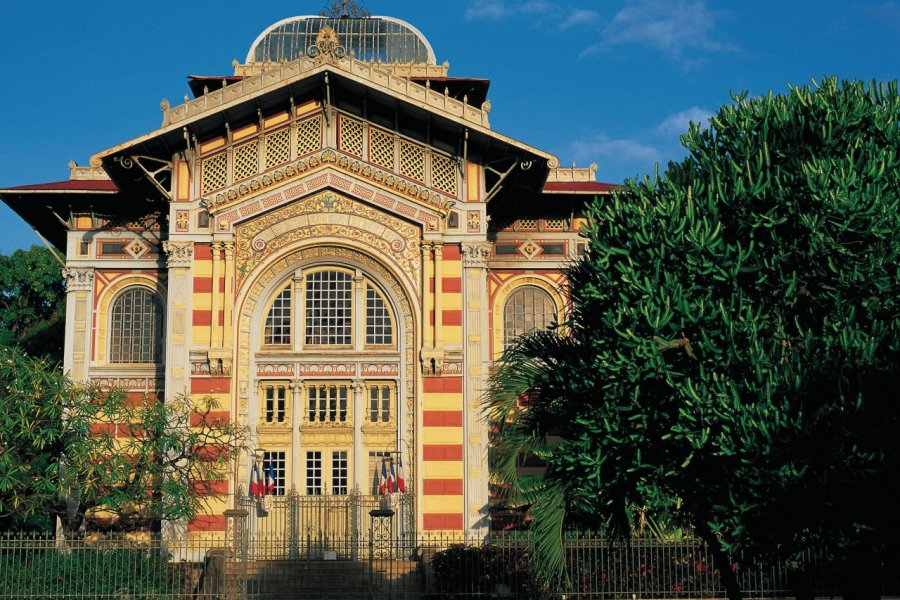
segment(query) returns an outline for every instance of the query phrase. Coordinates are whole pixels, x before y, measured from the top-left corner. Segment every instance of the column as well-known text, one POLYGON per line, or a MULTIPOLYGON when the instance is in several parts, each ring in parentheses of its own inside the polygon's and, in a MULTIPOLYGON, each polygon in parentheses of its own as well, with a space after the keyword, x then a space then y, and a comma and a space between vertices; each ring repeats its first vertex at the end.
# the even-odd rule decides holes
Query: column
POLYGON ((438 350, 442 348, 441 330, 442 324, 442 275, 443 245, 438 242, 433 243, 434 253, 434 326, 433 349, 438 350))
POLYGON ((165 356, 166 374, 165 390, 168 397, 181 394, 187 397, 189 390, 188 321, 188 307, 192 292, 192 284, 190 273, 193 257, 193 244, 189 242, 165 241, 164 248, 167 258, 168 273, 165 324, 166 322, 166 352, 165 356))
POLYGON ((490 247, 486 244, 462 244, 463 267, 464 315, 464 355, 465 381, 463 411, 465 477, 464 500, 465 504, 464 523, 465 530, 476 535, 485 535, 489 526, 489 473, 487 459, 488 435, 488 425, 481 405, 490 363, 488 338, 489 334, 487 277, 487 260, 490 255, 490 247))
POLYGON ((367 456, 365 451, 363 426, 366 421, 365 400, 364 396, 365 386, 363 380, 357 379, 352 382, 353 400, 353 483, 349 488, 363 490, 366 494, 367 484, 366 480, 367 470, 367 456))
POLYGON ((290 384, 292 396, 290 419, 291 431, 291 460, 290 465, 291 481, 291 485, 299 492, 302 487, 300 481, 302 471, 301 442, 300 430, 303 414, 303 379, 293 379, 290 384))
POLYGON ((62 270, 62 274, 66 281, 66 331, 63 362, 64 370, 76 383, 88 380, 91 351, 92 312, 91 307, 93 293, 94 267, 67 267, 62 270))
POLYGON ((223 242, 224 256, 224 269, 225 285, 224 308, 225 311, 224 318, 223 347, 227 348, 233 348, 233 318, 234 296, 234 278, 235 274, 234 261, 234 255, 235 245, 233 241, 223 242))
POLYGON ((212 242, 212 278, 211 301, 211 347, 216 348, 221 348, 222 344, 222 331, 219 320, 219 313, 221 305, 221 293, 219 289, 219 284, 222 273, 221 242, 212 242))

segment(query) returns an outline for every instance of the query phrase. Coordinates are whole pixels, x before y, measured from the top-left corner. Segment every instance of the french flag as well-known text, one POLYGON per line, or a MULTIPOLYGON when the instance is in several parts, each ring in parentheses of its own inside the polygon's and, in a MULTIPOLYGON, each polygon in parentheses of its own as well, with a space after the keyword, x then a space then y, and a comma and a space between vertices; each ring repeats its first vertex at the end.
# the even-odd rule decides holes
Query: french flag
POLYGON ((395 488, 404 494, 406 491, 406 487, 405 480, 403 476, 403 472, 402 457, 398 457, 398 467, 395 488))
POLYGON ((265 470, 265 482, 264 491, 265 495, 270 495, 274 494, 276 487, 276 480, 274 470, 274 468, 270 462, 265 470))
POLYGON ((387 477, 386 460, 383 456, 382 460, 381 479, 379 488, 380 494, 383 496, 387 494, 387 477))
POLYGON ((253 497, 263 497, 265 494, 265 488, 263 484, 257 464, 254 461, 251 472, 249 487, 250 495, 253 497))
POLYGON ((392 457, 390 460, 390 472, 387 479, 387 489, 391 492, 397 491, 395 484, 396 479, 394 467, 394 461, 392 457))

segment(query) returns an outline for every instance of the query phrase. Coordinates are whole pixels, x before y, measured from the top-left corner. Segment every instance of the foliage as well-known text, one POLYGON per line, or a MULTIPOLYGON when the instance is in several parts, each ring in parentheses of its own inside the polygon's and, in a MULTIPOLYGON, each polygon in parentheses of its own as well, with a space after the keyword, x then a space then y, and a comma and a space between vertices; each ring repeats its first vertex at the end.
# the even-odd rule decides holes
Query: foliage
POLYGON ((167 554, 134 546, 130 548, 83 548, 76 550, 54 548, 21 552, 16 565, 7 560, 5 566, 8 570, 0 581, 0 597, 39 597, 43 598, 82 597, 127 597, 156 598, 169 597, 182 591, 186 575, 177 563, 172 565, 167 554))
POLYGON ((504 588, 516 598, 535 598, 540 597, 541 586, 537 575, 531 567, 528 555, 524 547, 502 548, 487 544, 477 545, 455 544, 434 554, 431 563, 435 578, 435 591, 441 594, 440 598, 459 598, 492 597, 504 588))
POLYGON ((48 248, 33 246, 27 250, 19 249, 9 256, 0 254, 0 346, 16 345, 34 355, 47 356, 58 362, 62 358, 65 298, 65 291, 59 263, 48 248))
POLYGON ((208 398, 190 405, 182 398, 165 403, 152 396, 136 398, 124 392, 70 382, 60 371, 13 349, 0 349, 0 520, 15 515, 20 519, 41 515, 60 515, 70 529, 77 529, 85 517, 90 517, 93 526, 129 530, 157 525, 160 520, 188 519, 203 511, 216 481, 221 480, 225 469, 245 445, 246 430, 217 416, 215 402, 208 398))
POLYGON ((900 103, 896 86, 830 80, 753 100, 742 94, 712 117, 706 130, 694 123, 682 140, 690 155, 658 177, 628 182, 608 200, 596 201, 588 209, 589 254, 568 269, 573 309, 565 333, 539 332, 519 340, 503 354, 488 400, 497 433, 493 456, 497 477, 534 516, 538 541, 535 550, 552 573, 564 570, 561 535, 566 523, 601 527, 621 535, 631 530, 634 506, 678 526, 690 526, 718 551, 715 567, 728 571, 727 552, 743 549, 756 555, 789 556, 819 543, 842 550, 850 571, 862 572, 863 556, 880 535, 897 535, 899 516, 889 491, 900 473, 897 448, 900 415, 895 386, 900 369, 900 103), (537 454, 548 464, 544 477, 518 478, 514 467, 519 451, 537 454), (553 447, 543 442, 552 431, 564 440, 553 447))

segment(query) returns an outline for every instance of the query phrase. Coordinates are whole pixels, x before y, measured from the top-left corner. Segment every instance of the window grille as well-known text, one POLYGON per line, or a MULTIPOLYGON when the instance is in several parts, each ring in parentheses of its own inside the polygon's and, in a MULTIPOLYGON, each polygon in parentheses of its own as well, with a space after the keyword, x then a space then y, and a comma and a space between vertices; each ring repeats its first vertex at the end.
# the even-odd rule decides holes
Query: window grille
POLYGON ((370 128, 370 150, 369 154, 370 162, 388 169, 393 170, 395 165, 394 160, 395 151, 394 146, 394 139, 393 135, 374 128, 370 128))
POLYGON ((385 385, 372 385, 369 389, 369 413, 370 421, 374 423, 380 422, 385 423, 390 422, 391 416, 392 394, 392 390, 391 386, 385 385))
POLYGON ((514 292, 507 301, 504 310, 504 345, 509 345, 516 337, 537 329, 546 329, 554 320, 556 316, 556 305, 548 293, 534 286, 523 286, 514 292))
POLYGON ((270 468, 275 480, 275 487, 273 495, 284 495, 286 490, 286 454, 284 451, 270 452, 263 452, 263 471, 262 476, 265 481, 265 474, 270 468))
POLYGON ((290 160, 290 128, 281 128, 283 129, 270 134, 265 137, 265 167, 268 169, 285 163, 290 160))
POLYGON ((110 363, 152 363, 158 361, 161 348, 162 330, 162 306, 157 294, 148 288, 134 287, 125 291, 115 299, 110 316, 110 363))
POLYGON ((266 423, 284 423, 286 419, 287 388, 283 385, 268 385, 264 387, 265 405, 265 412, 264 419, 266 423))
POLYGON ((350 345, 352 341, 352 277, 347 273, 339 271, 318 271, 308 275, 306 281, 305 314, 305 343, 312 345, 350 345))
POLYGON ((292 288, 290 284, 279 293, 279 294, 272 303, 267 316, 264 329, 264 345, 291 345, 291 339, 292 288))
POLYGON ((306 495, 322 495, 322 455, 321 451, 306 451, 306 495))
POLYGON ((374 287, 370 285, 366 289, 366 344, 371 345, 389 345, 393 344, 393 334, 390 313, 384 300, 374 287))
POLYGON ((458 196, 458 189, 457 164, 453 159, 437 154, 432 154, 432 165, 431 178, 433 187, 454 196, 458 196))
POLYGON ((307 388, 308 408, 307 416, 309 423, 347 423, 349 389, 348 385, 315 385, 307 388))
POLYGON ((215 190, 225 187, 227 184, 227 157, 225 151, 202 160, 201 190, 201 194, 205 195, 215 190))
POLYGON ((321 117, 315 117, 302 121, 297 126, 297 152, 298 156, 304 156, 317 151, 322 147, 322 122, 321 117))
POLYGON ((566 219, 558 219, 548 219, 546 222, 546 230, 564 230, 566 227, 566 219))
POLYGON ((255 140, 234 148, 234 170, 233 180, 238 181, 246 179, 258 174, 259 170, 259 142, 255 140))
POLYGON ((533 230, 537 228, 537 223, 536 219, 521 219, 518 221, 518 225, 517 229, 522 230, 533 230))
POLYGON ((400 174, 418 181, 425 181, 425 157, 424 148, 418 145, 402 140, 400 141, 400 174))
POLYGON ((332 454, 332 495, 348 495, 348 455, 347 451, 334 451, 332 454))
POLYGON ((340 133, 339 144, 342 151, 361 157, 363 154, 363 124, 359 121, 342 116, 340 120, 340 133))

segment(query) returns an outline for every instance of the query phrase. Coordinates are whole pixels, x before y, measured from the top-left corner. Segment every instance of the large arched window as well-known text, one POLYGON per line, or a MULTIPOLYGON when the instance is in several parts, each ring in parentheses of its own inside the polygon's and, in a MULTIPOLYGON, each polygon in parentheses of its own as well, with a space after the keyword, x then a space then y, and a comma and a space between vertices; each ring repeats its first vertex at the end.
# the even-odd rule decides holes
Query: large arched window
POLYGON ((157 294, 151 289, 139 286, 126 289, 113 302, 110 314, 110 363, 153 363, 159 361, 162 347, 162 304, 157 294))
POLYGON ((505 305, 503 314, 504 324, 504 346, 508 346, 516 337, 537 329, 545 329, 553 323, 557 315, 557 308, 551 296, 545 291, 535 286, 527 285, 515 290, 509 297, 505 305))
POLYGON ((395 317, 389 301, 379 286, 361 272, 340 268, 325 268, 311 270, 285 284, 272 296, 267 307, 261 340, 263 347, 281 346, 294 348, 296 336, 300 345, 314 347, 341 347, 382 351, 392 349, 397 345, 395 317))

